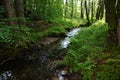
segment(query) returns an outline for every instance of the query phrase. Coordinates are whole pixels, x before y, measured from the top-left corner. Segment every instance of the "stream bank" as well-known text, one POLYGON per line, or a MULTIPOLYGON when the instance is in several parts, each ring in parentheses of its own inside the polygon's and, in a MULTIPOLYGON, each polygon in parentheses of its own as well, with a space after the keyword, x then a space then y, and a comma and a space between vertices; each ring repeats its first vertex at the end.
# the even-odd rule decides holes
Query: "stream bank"
MULTIPOLYGON (((66 49, 70 42, 69 43, 69 38, 66 42, 66 39, 61 42, 61 38, 59 37, 50 37, 38 42, 34 45, 28 49, 26 49, 18 54, 14 59, 10 60, 6 63, 0 66, 0 80, 55 80, 52 78, 56 78, 56 80, 64 80, 62 79, 66 77, 64 77, 59 74, 66 75, 68 75, 66 78, 71 77, 70 76, 70 75, 73 76, 73 74, 69 74, 69 69, 68 66, 64 65, 60 65, 58 68, 58 66, 66 53, 67 53, 67 49, 66 49), (68 72, 63 74, 60 72, 66 72, 64 71, 68 71, 68 72), (66 47, 65 48, 63 44, 65 44, 66 47), (63 48, 60 47, 63 46, 63 48)), ((74 29, 73 31, 69 31, 72 33, 68 33, 67 36, 68 36, 67 38, 71 37, 71 35, 74 36, 75 35, 74 33, 77 33, 79 29, 74 29)), ((71 78, 67 80, 75 80, 71 78)), ((81 77, 80 74, 78 77, 81 77)), ((78 75, 77 73, 75 76, 78 75)), ((78 79, 81 80, 80 78, 78 79)))

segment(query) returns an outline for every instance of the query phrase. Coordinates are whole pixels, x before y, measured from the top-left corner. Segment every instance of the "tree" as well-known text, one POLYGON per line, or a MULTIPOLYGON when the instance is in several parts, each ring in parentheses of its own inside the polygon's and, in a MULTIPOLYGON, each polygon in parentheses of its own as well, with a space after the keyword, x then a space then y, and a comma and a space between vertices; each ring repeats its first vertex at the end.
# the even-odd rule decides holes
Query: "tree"
POLYGON ((117 5, 117 19, 118 23, 117 32, 118 40, 118 44, 120 47, 120 0, 118 0, 117 5))
POLYGON ((116 5, 115 7, 116 3, 116 0, 104 0, 106 13, 105 12, 106 22, 107 22, 109 27, 108 34, 108 39, 107 40, 108 44, 112 44, 117 42, 117 38, 116 34, 117 28, 117 18, 116 14, 117 16, 116 11, 116 5))
POLYGON ((94 2, 92 0, 91 5, 91 22, 93 23, 94 11, 94 2))
POLYGON ((14 18, 14 13, 11 3, 12 5, 11 0, 4 0, 4 8, 5 6, 6 14, 7 18, 9 18, 8 25, 13 25, 14 23, 14 21, 12 21, 13 16, 14 18))
POLYGON ((75 1, 71 0, 71 17, 73 17, 74 13, 73 15, 74 7, 74 3, 73 2, 75 1))
POLYGON ((18 18, 18 22, 19 24, 23 24, 23 20, 20 18, 24 18, 24 11, 23 4, 23 0, 14 0, 15 6, 16 17, 18 18))
POLYGON ((83 0, 81 0, 81 7, 80 5, 81 9, 81 18, 84 18, 83 9, 83 0))
POLYGON ((87 1, 85 0, 85 8, 87 20, 87 25, 90 25, 90 22, 88 9, 87 5, 87 1))
POLYGON ((67 17, 68 7, 68 0, 66 0, 65 3, 65 12, 64 15, 65 13, 65 17, 67 17))
POLYGON ((103 0, 99 0, 98 5, 96 16, 96 20, 102 19, 103 18, 104 10, 104 1, 103 0))

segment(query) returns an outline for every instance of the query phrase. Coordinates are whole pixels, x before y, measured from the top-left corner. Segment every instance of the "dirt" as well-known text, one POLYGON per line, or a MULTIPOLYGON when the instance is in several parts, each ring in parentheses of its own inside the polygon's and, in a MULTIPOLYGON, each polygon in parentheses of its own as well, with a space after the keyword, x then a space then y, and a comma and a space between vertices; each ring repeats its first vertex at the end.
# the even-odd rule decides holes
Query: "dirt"
POLYGON ((42 46, 50 45, 51 44, 55 42, 56 42, 62 38, 60 37, 46 37, 42 39, 38 41, 37 40, 37 45, 42 46))

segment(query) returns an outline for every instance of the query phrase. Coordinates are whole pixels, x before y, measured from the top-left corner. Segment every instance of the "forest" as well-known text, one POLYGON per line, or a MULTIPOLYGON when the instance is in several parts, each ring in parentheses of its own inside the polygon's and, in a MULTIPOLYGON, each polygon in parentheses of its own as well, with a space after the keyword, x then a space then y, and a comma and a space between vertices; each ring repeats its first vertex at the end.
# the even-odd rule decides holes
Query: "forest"
POLYGON ((119 77, 120 71, 120 0, 0 0, 0 80, 120 80, 120 75, 119 77))

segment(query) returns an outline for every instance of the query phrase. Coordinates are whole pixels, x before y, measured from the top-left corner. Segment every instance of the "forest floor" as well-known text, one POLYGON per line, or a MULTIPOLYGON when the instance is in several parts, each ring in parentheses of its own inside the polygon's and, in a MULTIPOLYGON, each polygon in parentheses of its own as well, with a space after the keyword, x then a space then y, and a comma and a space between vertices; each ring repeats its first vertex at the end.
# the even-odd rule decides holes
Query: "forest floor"
MULTIPOLYGON (((16 71, 18 66, 18 70, 19 69, 18 65, 22 67, 25 63, 28 67, 28 63, 33 63, 34 65, 34 62, 40 62, 44 60, 43 58, 40 58, 40 61, 37 56, 45 57, 47 56, 46 53, 47 53, 51 54, 53 54, 49 56, 50 60, 49 64, 48 65, 51 69, 55 68, 63 58, 63 54, 64 56, 66 52, 66 50, 62 49, 63 50, 59 50, 58 45, 59 47, 59 43, 58 42, 65 37, 66 37, 65 33, 76 27, 77 27, 79 26, 75 26, 71 25, 71 27, 68 25, 53 23, 39 21, 35 21, 37 22, 34 22, 30 24, 29 25, 30 28, 35 29, 36 32, 42 32, 43 36, 41 36, 33 43, 28 44, 28 48, 24 48, 21 46, 15 49, 17 53, 14 57, 14 54, 12 57, 12 55, 14 51, 12 48, 5 50, 7 49, 0 49, 1 53, 3 53, 3 52, 7 54, 11 54, 6 57, 6 56, 1 55, 1 61, 0 65, 1 69, 0 68, 0 73, 1 75, 5 70, 10 69, 12 70, 12 67, 14 67, 13 72, 15 68, 15 72, 16 71), (39 54, 42 50, 42 53, 44 53, 46 54, 41 55, 43 54, 39 55, 39 54), (11 65, 14 64, 16 65, 11 65), (39 61, 36 61, 37 60, 39 61)), ((22 73, 21 71, 22 75, 20 74, 18 74, 22 76, 24 74, 26 75, 26 71, 25 74, 24 72, 22 73)), ((62 67, 62 69, 66 68, 67 66, 62 67)), ((39 70, 36 70, 37 72, 40 73, 39 70)), ((23 78, 28 77, 26 76, 23 77, 20 78, 23 78)), ((54 73, 53 75, 49 75, 53 77, 54 73)), ((31 75, 31 71, 29 72, 30 74, 31 75)), ((26 69, 25 71, 28 69, 24 68, 26 69)), ((56 72, 57 71, 53 72, 56 73, 56 72)), ((37 76, 39 76, 38 73, 37 76)), ((29 77, 31 78, 31 76, 29 77)))

